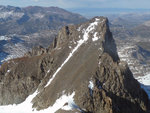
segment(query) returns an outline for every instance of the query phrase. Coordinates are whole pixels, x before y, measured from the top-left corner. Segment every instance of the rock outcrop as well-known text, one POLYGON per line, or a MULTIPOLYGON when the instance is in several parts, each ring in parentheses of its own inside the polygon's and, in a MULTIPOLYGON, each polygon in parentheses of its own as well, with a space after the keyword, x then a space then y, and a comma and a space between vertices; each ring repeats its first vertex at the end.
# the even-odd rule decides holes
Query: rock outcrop
POLYGON ((31 55, 22 58, 10 60, 10 61, 2 65, 0 69, 0 104, 4 105, 16 103, 19 107, 19 103, 23 102, 28 96, 34 92, 34 96, 31 100, 33 105, 32 107, 40 112, 45 113, 48 111, 51 113, 57 112, 58 113, 74 113, 78 112, 91 113, 150 113, 150 103, 147 95, 138 82, 134 79, 132 74, 127 64, 119 59, 117 52, 116 46, 113 38, 108 26, 108 20, 103 17, 96 17, 88 22, 79 25, 73 26, 74 25, 63 27, 51 46, 46 49, 39 47, 37 52, 33 50, 31 55))

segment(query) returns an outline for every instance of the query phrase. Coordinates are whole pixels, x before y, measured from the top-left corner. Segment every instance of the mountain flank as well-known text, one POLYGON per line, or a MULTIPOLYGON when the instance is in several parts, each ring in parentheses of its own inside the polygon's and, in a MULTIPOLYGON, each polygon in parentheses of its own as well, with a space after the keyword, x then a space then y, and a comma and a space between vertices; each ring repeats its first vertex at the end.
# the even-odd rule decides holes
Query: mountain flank
POLYGON ((99 113, 150 113, 150 102, 146 93, 141 87, 139 83, 134 78, 132 73, 129 68, 127 63, 120 60, 117 51, 115 42, 109 29, 108 22, 107 18, 103 17, 95 17, 89 21, 78 25, 72 25, 63 27, 59 32, 53 43, 49 48, 45 49, 41 47, 36 48, 32 51, 26 54, 24 57, 10 60, 2 65, 0 69, 0 103, 6 111, 7 105, 13 104, 17 104, 17 106, 12 108, 14 111, 22 105, 26 104, 30 105, 29 113, 33 111, 38 113, 45 113, 49 112, 54 113, 99 113))

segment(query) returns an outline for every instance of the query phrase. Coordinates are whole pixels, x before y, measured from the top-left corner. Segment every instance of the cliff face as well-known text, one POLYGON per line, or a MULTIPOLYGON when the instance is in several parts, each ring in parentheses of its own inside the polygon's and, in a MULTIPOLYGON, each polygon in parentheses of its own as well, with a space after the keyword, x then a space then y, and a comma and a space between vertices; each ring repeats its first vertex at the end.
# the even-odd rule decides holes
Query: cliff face
POLYGON ((96 17, 88 22, 75 26, 69 26, 63 27, 56 38, 53 43, 50 47, 46 49, 39 47, 26 55, 25 57, 11 60, 3 65, 0 69, 0 104, 3 105, 11 104, 15 103, 19 106, 25 99, 28 100, 28 95, 32 94, 31 102, 32 100, 32 107, 40 113, 48 113, 46 112, 55 113, 53 112, 62 113, 80 112, 91 113, 149 113, 150 107, 150 103, 147 95, 143 89, 141 89, 140 84, 134 79, 132 74, 126 63, 119 60, 114 40, 108 26, 108 20, 103 17, 96 17))

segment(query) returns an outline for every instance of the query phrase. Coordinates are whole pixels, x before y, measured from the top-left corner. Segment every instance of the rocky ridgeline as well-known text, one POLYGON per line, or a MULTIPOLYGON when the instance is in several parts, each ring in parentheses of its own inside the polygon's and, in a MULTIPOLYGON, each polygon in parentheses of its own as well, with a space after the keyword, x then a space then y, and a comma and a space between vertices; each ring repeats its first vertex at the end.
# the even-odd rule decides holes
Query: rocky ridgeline
POLYGON ((78 112, 91 113, 150 113, 150 103, 147 95, 143 89, 141 89, 140 84, 134 79, 132 74, 127 64, 119 59, 117 52, 116 45, 113 38, 108 26, 108 20, 103 17, 97 17, 85 23, 75 26, 74 25, 63 27, 58 34, 51 47, 45 49, 41 47, 35 48, 24 57, 18 59, 14 59, 7 62, 2 65, 0 69, 0 105, 6 105, 15 103, 19 105, 21 103, 32 94, 34 98, 31 98, 32 104, 34 111, 38 110, 39 112, 44 113, 48 112, 53 113, 74 113, 78 112))

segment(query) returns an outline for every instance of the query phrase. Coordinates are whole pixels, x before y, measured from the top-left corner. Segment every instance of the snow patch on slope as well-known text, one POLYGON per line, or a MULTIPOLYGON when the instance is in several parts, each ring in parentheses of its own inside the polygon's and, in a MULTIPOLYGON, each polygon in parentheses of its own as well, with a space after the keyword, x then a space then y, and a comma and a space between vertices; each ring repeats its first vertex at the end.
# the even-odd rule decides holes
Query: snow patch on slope
POLYGON ((0 14, 0 18, 4 18, 4 19, 12 16, 13 17, 21 18, 24 14, 25 13, 20 12, 8 11, 4 11, 6 12, 1 12, 0 14))
POLYGON ((74 91, 71 95, 65 95, 67 94, 62 95, 59 99, 57 99, 53 105, 54 106, 51 106, 47 109, 37 112, 38 113, 49 113, 47 112, 52 113, 54 113, 60 109, 67 110, 73 110, 75 105, 73 97, 74 97, 75 93, 74 91), (68 105, 65 105, 66 104, 68 105))
POLYGON ((88 88, 90 89, 90 94, 92 97, 93 93, 94 84, 92 80, 90 81, 89 82, 88 88))
MULTIPOLYGON (((36 92, 29 96, 23 103, 17 105, 13 104, 15 105, 0 106, 0 113, 11 113, 9 112, 16 113, 33 113, 32 104, 31 102, 33 98, 37 95, 37 90, 36 92)), ((35 111, 34 113, 36 113, 35 111)), ((41 111, 40 113, 42 113, 41 111)))
POLYGON ((140 77, 135 78, 141 83, 141 87, 145 90, 149 97, 150 100, 150 74, 148 74, 148 75, 140 77))
POLYGON ((38 91, 34 91, 36 92, 34 93, 27 98, 23 103, 16 105, 10 105, 4 106, 0 106, 0 113, 11 113, 9 112, 16 113, 54 113, 60 109, 67 110, 71 110, 76 109, 80 110, 76 104, 75 105, 74 98, 75 92, 71 93, 73 94, 67 95, 65 94, 60 97, 60 98, 56 100, 54 104, 48 108, 43 110, 37 111, 36 110, 32 108, 32 102, 31 102, 34 97, 38 94, 38 91))
POLYGON ((93 41, 97 41, 100 37, 97 36, 98 33, 96 32, 95 31, 94 38, 92 38, 93 41))
POLYGON ((10 40, 10 38, 6 36, 0 36, 0 41, 3 40, 10 40))
POLYGON ((45 15, 41 13, 37 13, 33 15, 35 19, 40 19, 44 17, 45 15))
POLYGON ((148 75, 140 77, 137 78, 137 80, 141 83, 145 85, 150 85, 150 74, 148 74, 148 75))
POLYGON ((75 94, 75 93, 74 91, 71 95, 67 96, 68 95, 63 95, 60 99, 56 100, 56 102, 59 101, 64 104, 61 104, 64 106, 60 108, 67 111, 68 111, 78 108, 80 108, 75 104, 74 99, 75 98, 73 98, 75 94), (66 105, 65 106, 65 104, 66 104, 66 105))

